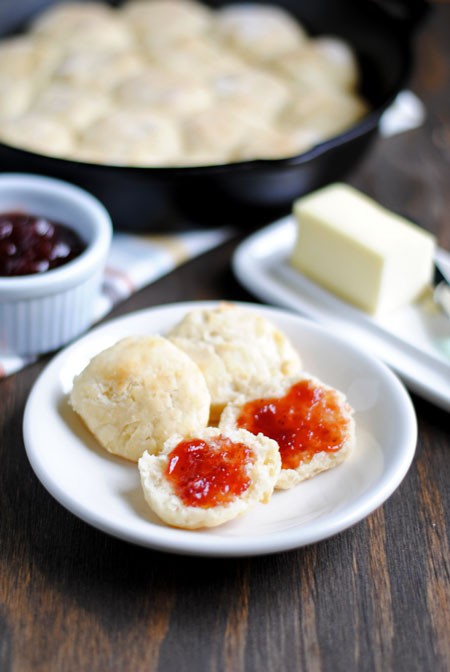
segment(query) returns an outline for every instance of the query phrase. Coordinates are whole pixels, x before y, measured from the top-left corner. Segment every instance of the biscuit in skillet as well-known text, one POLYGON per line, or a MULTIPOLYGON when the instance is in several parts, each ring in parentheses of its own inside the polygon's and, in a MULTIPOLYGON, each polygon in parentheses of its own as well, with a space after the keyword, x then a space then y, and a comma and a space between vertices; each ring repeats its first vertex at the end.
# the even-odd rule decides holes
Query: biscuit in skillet
POLYGON ((296 19, 282 8, 275 5, 269 5, 245 3, 237 3, 220 8, 215 16, 214 31, 224 42, 237 50, 253 61, 264 61, 269 58, 277 58, 290 49, 296 48, 306 40, 306 34, 303 28, 296 19))
POLYGON ((209 27, 211 21, 212 11, 208 6, 194 0, 133 0, 124 4, 119 11, 127 23, 135 33, 142 47, 151 53, 165 47, 171 46, 176 49, 177 43, 186 38, 201 36, 209 27))
POLYGON ((101 161, 108 164, 123 165, 170 165, 178 156, 181 151, 181 142, 175 125, 161 115, 117 109, 96 119, 93 123, 87 126, 82 133, 76 156, 85 160, 101 161))

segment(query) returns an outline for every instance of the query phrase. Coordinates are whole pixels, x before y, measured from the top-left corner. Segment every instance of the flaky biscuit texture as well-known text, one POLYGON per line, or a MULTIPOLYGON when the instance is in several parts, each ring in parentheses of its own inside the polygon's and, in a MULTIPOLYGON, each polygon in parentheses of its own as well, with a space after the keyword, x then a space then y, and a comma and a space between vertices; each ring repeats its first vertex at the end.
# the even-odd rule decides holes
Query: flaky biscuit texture
POLYGON ((184 353, 167 340, 159 336, 137 336, 126 338, 94 357, 86 368, 75 378, 69 402, 105 449, 110 452, 136 462, 145 450, 151 453, 159 452, 168 437, 175 433, 185 434, 203 428, 208 422, 210 398, 204 378, 196 364, 184 353))
POLYGON ((221 431, 216 428, 209 427, 188 437, 176 435, 167 440, 160 454, 154 455, 145 452, 138 463, 144 496, 151 509, 164 521, 172 526, 189 529, 218 526, 239 516, 251 509, 259 502, 265 503, 269 500, 280 472, 281 464, 277 442, 261 435, 256 436, 242 429, 229 431, 221 431), (254 462, 247 465, 250 486, 230 503, 204 508, 186 505, 175 492, 165 475, 171 452, 185 438, 205 440, 208 444, 219 437, 225 437, 236 443, 242 443, 250 448, 254 457, 254 462))

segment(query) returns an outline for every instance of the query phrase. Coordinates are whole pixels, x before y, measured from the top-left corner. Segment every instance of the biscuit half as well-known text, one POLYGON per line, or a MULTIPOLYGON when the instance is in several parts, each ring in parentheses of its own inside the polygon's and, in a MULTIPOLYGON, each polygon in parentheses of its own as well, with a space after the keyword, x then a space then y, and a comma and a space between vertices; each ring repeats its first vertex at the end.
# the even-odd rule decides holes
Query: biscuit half
POLYGON ((237 428, 244 428, 255 433, 260 432, 277 441, 280 449, 282 468, 276 485, 276 489, 288 489, 300 482, 339 465, 350 455, 355 443, 355 425, 352 410, 343 393, 306 374, 300 376, 292 377, 260 386, 251 395, 245 396, 227 405, 221 416, 219 427, 222 431, 230 431, 237 428))
POLYGON ((94 357, 86 368, 75 378, 69 402, 100 443, 107 451, 136 462, 145 450, 153 454, 161 449, 164 441, 174 433, 189 433, 206 426, 209 414, 210 396, 203 376, 196 364, 184 353, 161 336, 137 336, 125 338, 94 357))
POLYGON ((218 526, 241 515, 252 508, 259 502, 267 502, 271 495, 280 472, 281 462, 276 442, 262 435, 256 436, 244 430, 221 431, 210 427, 186 437, 176 435, 167 440, 158 456, 144 453, 138 464, 144 496, 151 509, 164 521, 172 526, 189 529, 218 526))

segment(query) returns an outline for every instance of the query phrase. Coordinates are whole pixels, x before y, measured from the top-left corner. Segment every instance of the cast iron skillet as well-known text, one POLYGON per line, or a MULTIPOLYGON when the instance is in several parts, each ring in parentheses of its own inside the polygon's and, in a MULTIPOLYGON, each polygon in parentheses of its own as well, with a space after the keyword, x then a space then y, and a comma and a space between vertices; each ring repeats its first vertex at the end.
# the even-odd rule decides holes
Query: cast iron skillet
MULTIPOLYGON (((229 222, 244 228, 254 228, 287 213, 296 197, 331 181, 342 179, 368 147, 376 131, 381 114, 405 84, 411 67, 411 39, 414 27, 426 8, 425 0, 280 0, 277 4, 286 7, 304 24, 311 34, 336 34, 347 40, 356 50, 362 70, 361 92, 371 104, 373 111, 361 121, 343 133, 298 156, 285 159, 248 161, 219 166, 171 168, 144 168, 103 166, 47 157, 0 144, 0 165, 2 171, 24 171, 54 176, 71 181, 89 190, 103 202, 110 212, 116 228, 128 230, 173 231, 200 225, 207 227, 229 222)), ((34 0, 25 4, 8 1, 0 12, 0 25, 3 33, 12 32, 30 19, 34 12, 50 4, 53 0, 34 0)), ((227 4, 226 0, 207 0, 212 7, 227 4)))

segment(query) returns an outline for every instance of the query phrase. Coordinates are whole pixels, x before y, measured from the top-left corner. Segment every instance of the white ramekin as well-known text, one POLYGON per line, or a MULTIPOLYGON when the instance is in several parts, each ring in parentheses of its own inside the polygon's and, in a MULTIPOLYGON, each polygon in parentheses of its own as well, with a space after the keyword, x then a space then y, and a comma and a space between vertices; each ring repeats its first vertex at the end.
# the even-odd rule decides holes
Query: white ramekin
POLYGON ((53 178, 16 173, 0 174, 0 212, 24 211, 32 215, 42 216, 67 225, 77 231, 87 245, 86 250, 77 258, 58 268, 39 274, 10 277, 0 277, 0 355, 36 355, 55 350, 78 336, 92 324, 94 313, 94 305, 99 293, 106 259, 112 236, 112 225, 108 212, 98 200, 79 187, 53 178))

